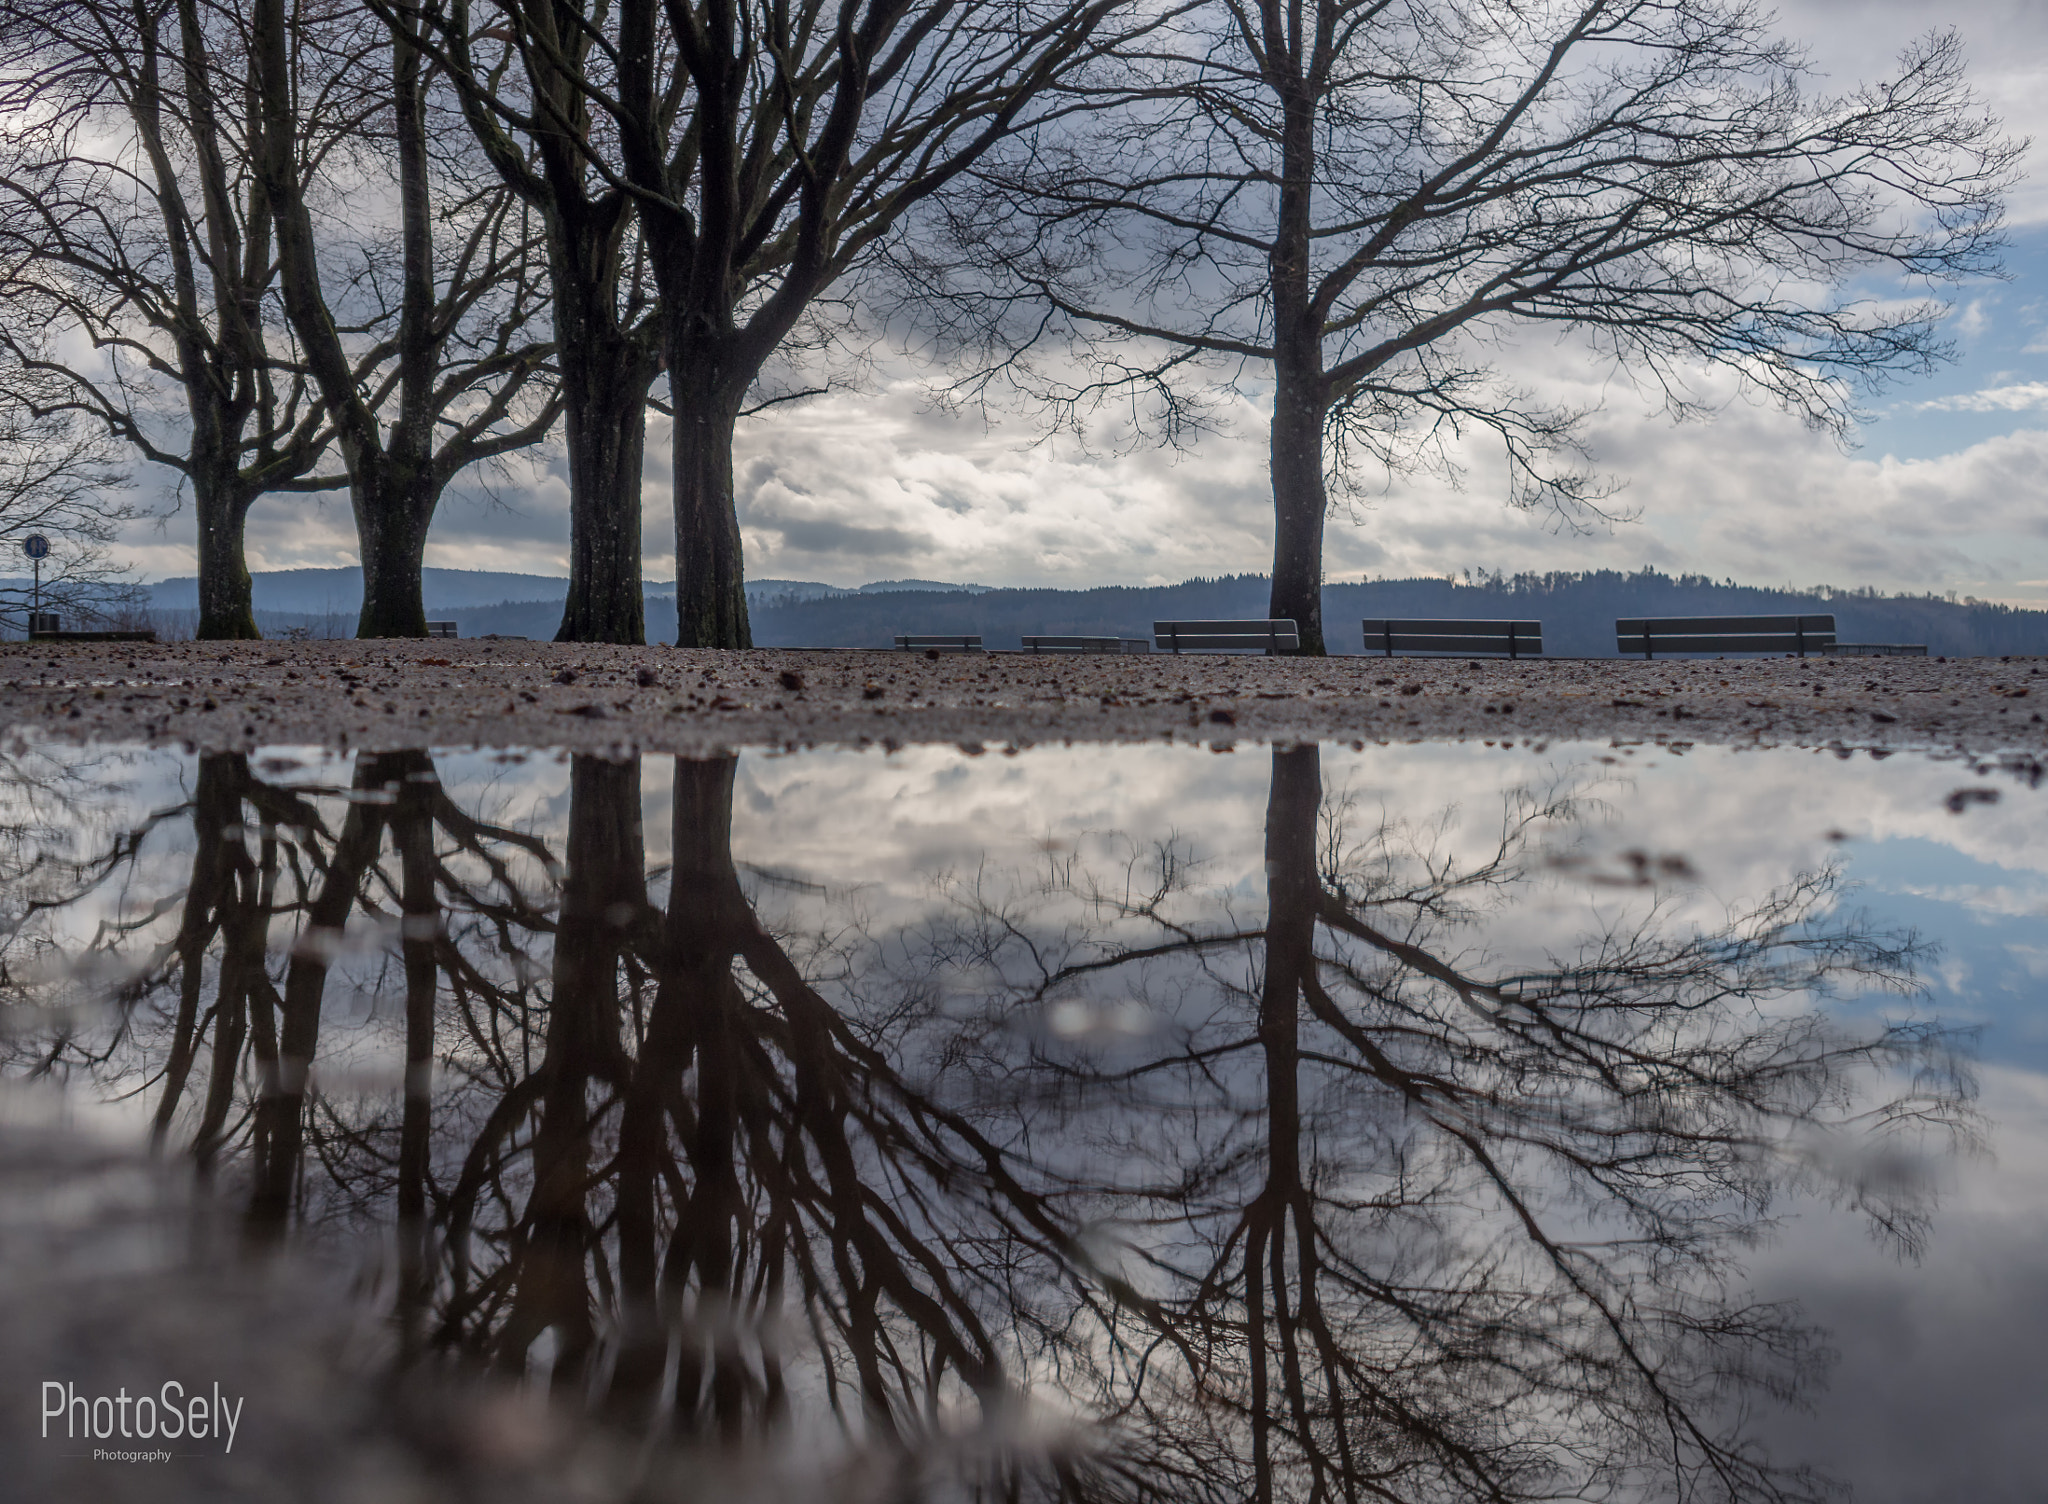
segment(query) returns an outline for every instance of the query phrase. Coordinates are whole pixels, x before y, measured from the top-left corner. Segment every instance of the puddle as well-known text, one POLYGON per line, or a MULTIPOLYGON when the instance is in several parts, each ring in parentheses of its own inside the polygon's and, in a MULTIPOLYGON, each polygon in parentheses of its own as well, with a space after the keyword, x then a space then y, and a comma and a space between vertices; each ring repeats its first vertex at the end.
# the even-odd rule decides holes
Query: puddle
MULTIPOLYGON (((584 1411, 635 1460, 620 1476, 584 1467, 585 1496, 820 1498, 1652 1498, 1706 1484, 1744 1499, 1796 1494, 1809 1467, 1872 1501, 2033 1498, 2040 1470, 2025 1441, 2048 1324, 2048 924, 2048 796, 2007 771, 1938 760, 1644 747, 940 748, 613 762, 548 754, 207 754, 25 743, 0 754, 0 1047, 16 1175, 8 1218, 59 1255, 0 1255, 0 1325, 39 1309, 42 1347, 16 1345, 9 1378, 157 1388, 164 1378, 104 1330, 133 1288, 52 1269, 187 1270, 151 1300, 200 1333, 286 1247, 336 1291, 322 1339, 366 1380, 487 1370, 584 1411), (192 1230, 120 1173, 35 1170, 135 1141, 197 1178, 192 1230)), ((251 1392, 238 1451, 307 1431, 284 1382, 251 1392)), ((516 1461, 540 1422, 485 1415, 477 1449, 516 1461)), ((13 1412, 23 1454, 61 1481, 55 1441, 13 1412)))

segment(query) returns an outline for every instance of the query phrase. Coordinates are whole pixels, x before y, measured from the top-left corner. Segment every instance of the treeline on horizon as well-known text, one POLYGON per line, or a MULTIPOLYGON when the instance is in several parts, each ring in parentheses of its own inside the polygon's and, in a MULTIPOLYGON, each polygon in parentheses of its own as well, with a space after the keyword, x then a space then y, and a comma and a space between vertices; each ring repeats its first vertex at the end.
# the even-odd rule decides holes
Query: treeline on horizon
MULTIPOLYGON (((1842 641, 1925 644, 1931 654, 1953 656, 2048 655, 2048 612, 1971 599, 1884 594, 1870 587, 1765 587, 1646 569, 1476 574, 1465 579, 1419 578, 1325 584, 1323 603, 1332 652, 1362 652, 1361 620, 1368 617, 1510 617, 1541 620, 1549 656, 1615 656, 1614 620, 1622 616, 1832 612, 1842 641)), ((754 605, 755 641, 762 647, 889 648, 897 633, 979 633, 989 648, 1017 648, 1025 634, 1149 636, 1154 620, 1264 616, 1269 580, 1263 575, 1235 575, 1157 586, 878 592, 799 601, 768 596, 754 605)), ((552 638, 563 606, 558 598, 432 609, 434 618, 455 620, 464 638, 491 635, 552 638)), ((268 636, 295 629, 317 636, 347 635, 353 616, 258 612, 268 636)), ((673 636, 674 598, 650 595, 645 603, 650 637, 673 636)))

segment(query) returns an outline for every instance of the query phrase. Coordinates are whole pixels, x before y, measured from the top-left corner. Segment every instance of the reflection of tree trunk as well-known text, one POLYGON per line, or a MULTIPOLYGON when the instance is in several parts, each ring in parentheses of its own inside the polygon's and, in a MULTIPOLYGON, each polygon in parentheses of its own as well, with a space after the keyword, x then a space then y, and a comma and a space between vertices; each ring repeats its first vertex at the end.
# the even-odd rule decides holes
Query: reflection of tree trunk
POLYGON ((449 1198, 453 1280, 447 1331, 480 1321, 496 1366, 517 1372, 544 1331, 557 1334, 556 1375, 571 1386, 593 1378, 599 1299, 615 1301, 607 1403, 622 1422, 736 1439, 781 1416, 788 1402, 782 1362, 756 1322, 781 1305, 786 1278, 820 1321, 835 1406, 857 1387, 866 1441, 879 1448, 920 1427, 924 1406, 957 1379, 993 1408, 1008 1391, 998 1347, 967 1292, 984 1274, 953 1269, 951 1247, 915 1212, 904 1222, 880 1190, 892 1175, 927 1176, 928 1212, 989 1172, 1002 1152, 902 1084, 883 1055, 818 994, 753 912, 732 857, 731 830, 736 758, 676 764, 670 902, 658 920, 646 910, 636 770, 583 758, 572 766, 570 829, 543 1061, 493 1109, 449 1198), (471 1288, 462 1254, 478 1198, 507 1183, 506 1162, 528 1123, 531 1189, 504 1241, 505 1261, 471 1288), (655 984, 621 1007, 620 968, 629 933, 655 984), (615 1153, 600 1153, 598 1131, 609 1111, 608 1088, 619 1102, 615 1153), (609 1202, 616 1283, 597 1250, 606 1232, 591 1209, 609 1202), (975 1141, 968 1166, 957 1166, 941 1143, 958 1132, 975 1141), (674 1353, 673 1410, 656 1410, 674 1353))
POLYGON ((556 1336, 556 1381, 581 1384, 596 1334, 584 1271, 594 1235, 586 1209, 592 1178, 593 1082, 618 1083, 622 1069, 619 966, 630 932, 645 905, 638 764, 580 755, 573 760, 566 867, 554 952, 553 994, 540 1077, 539 1116, 532 1148, 533 1188, 510 1255, 516 1265, 513 1304, 497 1342, 499 1366, 518 1371, 534 1341, 552 1327, 556 1336))
MULTIPOLYGON (((256 1114, 250 1221, 253 1230, 266 1235, 281 1229, 288 1214, 302 1146, 308 1074, 319 1039, 322 1005, 333 943, 338 942, 380 850, 385 819, 381 805, 360 798, 351 805, 317 895, 308 904, 300 941, 288 968, 277 1039, 276 1058, 256 1114)), ((363 757, 358 764, 353 788, 359 793, 395 796, 411 772, 432 772, 425 752, 404 752, 363 757)))
POLYGON ((1314 1256, 1315 1232, 1301 1173, 1300 1002, 1305 986, 1313 985, 1315 927, 1320 888, 1316 862, 1316 821, 1321 796, 1318 748, 1275 748, 1264 849, 1270 901, 1264 948, 1265 972, 1257 1031, 1262 1060, 1266 1127, 1265 1184, 1246 1214, 1245 1268, 1253 1460, 1259 1501, 1271 1499, 1271 1442, 1276 1420, 1268 1342, 1280 1357, 1280 1380, 1292 1418, 1281 1427, 1306 1437, 1308 1420, 1296 1327, 1300 1304, 1313 1300, 1310 1263, 1314 1256), (1299 1283, 1288 1276, 1288 1232, 1302 1267, 1299 1283))
POLYGON ((688 1418, 708 1401, 713 1422, 728 1436, 738 1433, 747 1379, 736 1355, 719 1351, 730 1344, 723 1332, 736 1300, 735 1277, 743 1207, 738 1177, 740 1085, 754 1071, 735 1023, 746 1006, 733 972, 733 960, 753 922, 731 856, 731 805, 737 758, 704 761, 676 760, 674 783, 671 894, 662 936, 662 973, 655 1006, 664 1048, 683 1064, 685 1050, 695 1053, 694 1118, 684 1128, 683 1152, 693 1172, 687 1200, 679 1209, 662 1283, 672 1305, 694 1276, 699 1330, 684 1336, 676 1395, 677 1412, 688 1418))
POLYGON ((226 934, 207 1095, 193 1142, 193 1156, 203 1166, 209 1166, 218 1150, 234 1096, 243 1047, 249 1036, 251 1016, 268 1018, 277 998, 266 968, 266 951, 278 872, 278 841, 274 821, 266 818, 259 841, 259 856, 255 872, 243 876, 245 896, 225 925, 226 934), (247 891, 253 878, 253 895, 247 891))
MULTIPOLYGON (((160 1100, 153 1121, 153 1139, 162 1144, 184 1096, 203 1036, 212 1029, 211 1066, 191 1152, 205 1166, 219 1149, 253 1015, 266 1025, 276 996, 264 963, 278 871, 278 824, 309 824, 313 812, 299 794, 255 780, 243 754, 209 754, 201 758, 192 807, 196 853, 175 949, 179 959, 180 1001, 160 1100), (213 1007, 202 1017, 199 1010, 207 948, 217 931, 222 940, 213 1007), (246 840, 245 806, 253 805, 259 820, 258 855, 252 862, 246 840)), ((274 1047, 259 1051, 265 1065, 275 1061, 274 1047)), ((259 1044, 269 1041, 267 1026, 259 1036, 259 1044)))
MULTIPOLYGON (((161 1096, 152 1124, 152 1140, 162 1144, 181 1102, 197 1051, 206 953, 226 911, 234 904, 238 877, 249 864, 242 833, 242 794, 250 779, 244 754, 218 753, 201 757, 192 804, 195 854, 175 946, 179 961, 180 997, 161 1096)), ((215 1010, 220 1014, 228 993, 229 968, 223 961, 215 1010)))
POLYGON ((430 1294, 426 1194, 431 1122, 431 1091, 438 972, 436 954, 441 918, 436 886, 433 813, 439 796, 430 760, 422 757, 424 774, 401 784, 387 820, 400 861, 401 954, 405 983, 405 1057, 396 1198, 396 1229, 398 1260, 397 1316, 401 1339, 409 1351, 416 1344, 430 1294))

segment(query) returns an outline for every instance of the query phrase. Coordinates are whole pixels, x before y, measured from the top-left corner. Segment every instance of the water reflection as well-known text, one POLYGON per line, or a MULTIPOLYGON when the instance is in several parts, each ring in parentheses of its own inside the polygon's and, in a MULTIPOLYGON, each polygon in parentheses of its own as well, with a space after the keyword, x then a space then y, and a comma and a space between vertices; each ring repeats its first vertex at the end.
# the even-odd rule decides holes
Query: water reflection
MULTIPOLYGON (((1756 1449, 1737 1421, 1747 1397, 1796 1395, 1817 1372, 1817 1334, 1743 1292, 1740 1254, 1791 1191, 1849 1199, 1881 1235, 1910 1247, 1926 1227, 1922 1151, 1969 1131, 1968 1086, 1938 1029, 1903 1021, 1849 1029, 1816 1006, 1832 989, 1915 991, 1922 948, 1844 907, 1835 866, 1791 872, 1766 896, 1702 925, 1665 900, 1570 912, 1529 904, 1602 793, 1580 772, 1508 794, 1490 850, 1454 852, 1437 809, 1374 811, 1326 783, 1316 748, 1273 751, 1260 885, 1235 881, 1170 832, 1128 831, 960 869, 911 914, 877 919, 859 888, 791 883, 734 860, 735 759, 673 763, 666 861, 646 858, 641 765, 575 758, 560 826, 513 817, 501 786, 460 808, 425 752, 360 757, 347 788, 281 778, 232 753, 199 758, 185 799, 128 826, 81 819, 62 842, 17 821, 4 980, 11 1070, 144 1102, 163 1152, 190 1156, 242 1205, 248 1241, 363 1248, 364 1283, 414 1366, 462 1356, 546 1386, 627 1429, 766 1458, 768 1438, 837 1436, 835 1486, 848 1495, 1260 1500, 1804 1496, 1813 1480, 1756 1449), (1533 911, 1541 943, 1502 938, 1533 911)), ((59 797, 13 764, 14 804, 59 797)))

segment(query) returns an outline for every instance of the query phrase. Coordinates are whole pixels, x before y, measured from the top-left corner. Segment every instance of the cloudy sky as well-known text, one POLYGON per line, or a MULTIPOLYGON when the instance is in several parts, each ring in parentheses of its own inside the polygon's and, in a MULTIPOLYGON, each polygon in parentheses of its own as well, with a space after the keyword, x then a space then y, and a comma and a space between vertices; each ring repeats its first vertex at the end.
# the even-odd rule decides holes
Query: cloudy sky
MULTIPOLYGON (((1425 476, 1400 479, 1332 522, 1327 571, 1336 580, 1460 571, 1653 566, 1761 583, 1871 585, 2048 606, 2048 118, 2048 8, 2034 0, 1967 0, 1948 10, 1968 43, 1973 79, 2014 133, 2035 138, 2026 181, 2011 201, 2008 279, 1959 288, 1947 332, 1960 352, 1955 365, 1875 395, 1851 449, 1729 389, 1713 419, 1676 427, 1627 386, 1560 346, 1523 344, 1503 359, 1546 395, 1601 407, 1586 429, 1594 465, 1627 483, 1619 501, 1636 519, 1586 534, 1560 529, 1551 517, 1507 508, 1502 468, 1483 444, 1468 452, 1461 486, 1425 476)), ((983 420, 933 411, 914 372, 883 370, 863 389, 780 410, 744 425, 736 464, 749 576, 850 583, 907 576, 1003 585, 1150 583, 1267 568, 1272 546, 1262 416, 1255 393, 1191 453, 1120 449, 1112 432, 1090 446, 1035 444, 1030 414, 983 420)), ((545 457, 529 470, 448 499, 433 529, 430 564, 564 574, 567 491, 545 457)), ((1783 33, 1807 42, 1828 83, 1841 88, 1878 73, 1931 14, 1912 0, 1797 0, 1779 7, 1783 33)), ((250 519, 250 558, 257 570, 354 562, 353 535, 345 498, 266 500, 250 519)), ((190 509, 130 530, 129 554, 150 578, 191 573, 190 509)), ((665 436, 658 423, 650 438, 646 563, 651 578, 673 578, 665 436)))

